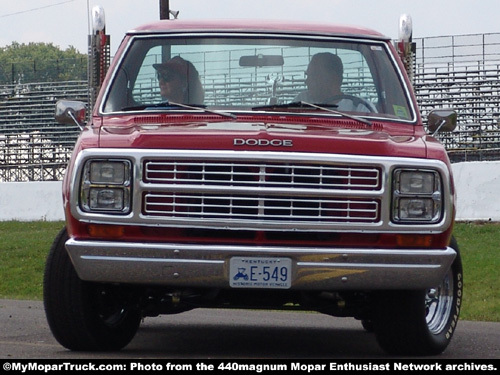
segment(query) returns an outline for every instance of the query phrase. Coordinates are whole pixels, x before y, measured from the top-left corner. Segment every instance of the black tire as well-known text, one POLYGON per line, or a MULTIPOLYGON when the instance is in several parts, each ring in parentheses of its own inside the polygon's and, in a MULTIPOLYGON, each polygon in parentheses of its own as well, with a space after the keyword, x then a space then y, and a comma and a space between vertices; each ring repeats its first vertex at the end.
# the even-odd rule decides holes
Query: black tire
POLYGON ((373 324, 372 320, 366 319, 365 319, 361 321, 362 327, 363 327, 365 331, 370 332, 370 333, 374 331, 373 324))
POLYGON ((65 248, 65 243, 68 238, 66 229, 62 229, 55 239, 48 256, 45 269, 43 290, 44 294, 44 305, 48 324, 56 340, 63 346, 71 350, 100 351, 119 350, 128 344, 136 334, 141 320, 141 315, 136 303, 133 289, 129 287, 86 282, 79 279, 65 248))
POLYGON ((457 251, 457 256, 441 284, 435 288, 419 291, 394 291, 379 293, 375 305, 375 313, 373 319, 373 327, 379 345, 389 354, 402 355, 436 355, 442 353, 449 344, 457 325, 462 302, 463 288, 463 273, 459 249, 456 241, 453 237, 450 246, 457 251))

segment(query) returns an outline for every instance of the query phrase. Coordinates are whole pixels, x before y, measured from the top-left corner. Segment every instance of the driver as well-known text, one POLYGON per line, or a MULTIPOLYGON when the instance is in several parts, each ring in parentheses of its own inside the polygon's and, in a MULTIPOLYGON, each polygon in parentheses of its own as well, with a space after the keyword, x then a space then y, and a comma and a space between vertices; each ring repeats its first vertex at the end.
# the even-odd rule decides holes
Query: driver
POLYGON ((161 64, 152 64, 156 70, 160 89, 160 93, 163 99, 174 102, 185 104, 203 104, 204 97, 204 93, 198 72, 192 63, 177 56, 161 64))
POLYGON ((369 107, 364 101, 358 100, 342 93, 341 88, 343 77, 343 64, 341 59, 337 55, 326 52, 313 55, 306 71, 306 77, 305 82, 308 89, 296 96, 295 101, 302 101, 317 104, 336 104, 338 110, 344 111, 371 112, 375 109, 369 107))

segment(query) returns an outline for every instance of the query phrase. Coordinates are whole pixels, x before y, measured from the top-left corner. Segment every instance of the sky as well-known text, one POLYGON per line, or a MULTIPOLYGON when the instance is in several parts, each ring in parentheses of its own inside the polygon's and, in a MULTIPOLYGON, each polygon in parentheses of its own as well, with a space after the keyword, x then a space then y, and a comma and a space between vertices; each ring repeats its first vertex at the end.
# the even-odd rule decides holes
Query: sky
MULTIPOLYGON (((170 9, 179 11, 179 19, 270 19, 316 21, 368 27, 395 39, 398 35, 399 18, 401 14, 408 14, 412 17, 414 38, 425 37, 469 34, 500 33, 500 25, 498 18, 500 11, 500 0, 170 0, 170 9)), ((83 53, 87 52, 87 42, 90 31, 89 15, 92 8, 99 5, 104 8, 106 20, 106 33, 111 36, 111 53, 113 54, 126 31, 145 23, 159 19, 159 0, 0 0, 0 48, 16 42, 20 43, 41 42, 50 43, 64 50, 71 46, 83 53)))

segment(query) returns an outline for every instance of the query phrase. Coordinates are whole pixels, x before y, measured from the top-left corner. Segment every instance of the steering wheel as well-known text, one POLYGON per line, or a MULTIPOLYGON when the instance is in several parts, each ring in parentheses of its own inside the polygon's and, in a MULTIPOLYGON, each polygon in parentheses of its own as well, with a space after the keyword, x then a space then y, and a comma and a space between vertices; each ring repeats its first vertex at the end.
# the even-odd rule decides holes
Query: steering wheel
MULTIPOLYGON (((353 104, 353 108, 355 109, 360 105, 364 106, 369 112, 378 112, 374 104, 362 98, 353 95, 347 94, 338 94, 340 95, 336 95, 329 98, 329 102, 332 103, 336 103, 341 101, 342 100, 348 100, 352 102, 353 104)), ((342 110, 341 108, 338 109, 342 110)))

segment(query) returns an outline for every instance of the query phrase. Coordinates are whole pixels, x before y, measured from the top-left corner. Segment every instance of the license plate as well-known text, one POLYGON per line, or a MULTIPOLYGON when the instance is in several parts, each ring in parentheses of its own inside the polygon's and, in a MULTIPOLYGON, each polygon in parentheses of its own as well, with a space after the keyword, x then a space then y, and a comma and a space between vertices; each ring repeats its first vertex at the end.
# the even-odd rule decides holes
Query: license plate
POLYGON ((236 288, 249 288, 286 289, 291 287, 292 271, 292 262, 290 258, 240 257, 234 257, 230 259, 230 265, 229 282, 231 287, 236 288))

